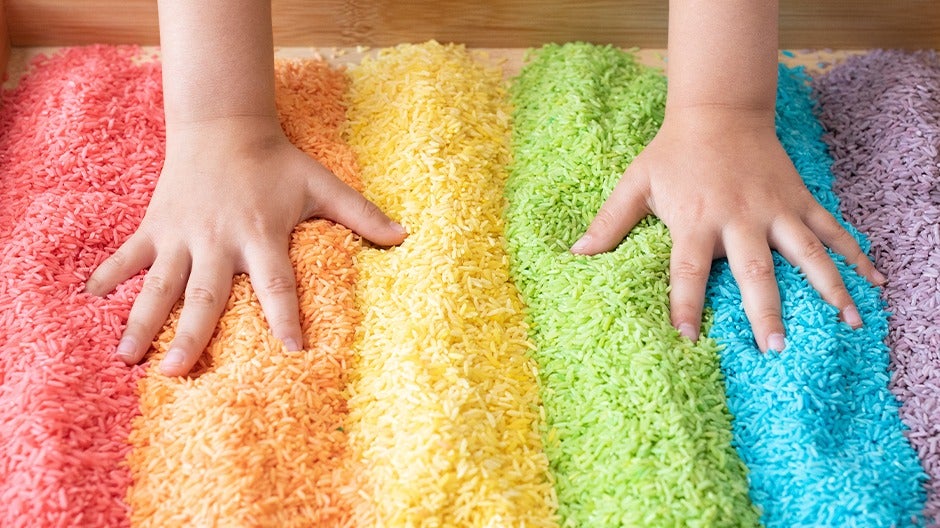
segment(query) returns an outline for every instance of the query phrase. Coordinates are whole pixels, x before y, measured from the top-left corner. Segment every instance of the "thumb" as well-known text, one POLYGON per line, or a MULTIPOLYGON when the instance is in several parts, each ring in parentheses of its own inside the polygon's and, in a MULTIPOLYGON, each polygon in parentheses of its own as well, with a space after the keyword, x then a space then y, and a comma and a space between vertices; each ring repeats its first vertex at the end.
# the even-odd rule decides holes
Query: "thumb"
POLYGON ((399 245, 407 236, 406 230, 398 223, 389 218, 380 208, 331 173, 318 175, 314 201, 317 205, 315 212, 311 216, 316 216, 340 223, 375 244, 385 246, 399 245))
POLYGON ((585 233, 569 250, 573 253, 583 255, 593 255, 611 250, 616 247, 637 223, 650 213, 646 203, 641 180, 628 169, 610 195, 602 205, 585 233))

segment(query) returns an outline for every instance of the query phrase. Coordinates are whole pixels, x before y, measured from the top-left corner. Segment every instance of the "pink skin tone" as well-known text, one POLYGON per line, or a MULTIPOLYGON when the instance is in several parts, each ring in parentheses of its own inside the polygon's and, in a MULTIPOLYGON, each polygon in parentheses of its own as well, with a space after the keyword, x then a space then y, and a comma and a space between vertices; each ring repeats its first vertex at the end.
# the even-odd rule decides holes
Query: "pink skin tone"
POLYGON ((727 257, 733 274, 741 289, 744 307, 760 350, 782 350, 786 347, 779 292, 770 251, 777 250, 791 263, 800 267, 825 300, 840 310, 841 319, 854 328, 862 326, 858 311, 825 247, 845 256, 859 274, 878 286, 886 281, 851 236, 811 195, 776 137, 774 123, 777 64, 777 1, 740 0, 674 0, 670 1, 668 74, 669 82, 665 120, 657 136, 631 164, 582 237, 570 248, 573 253, 591 255, 612 250, 642 218, 651 213, 663 220, 672 236, 670 311, 672 324, 685 336, 694 340, 699 336, 706 284, 713 258, 727 257))
POLYGON ((148 210, 138 230, 92 274, 85 286, 89 294, 104 295, 144 268, 149 268, 141 292, 134 304, 116 354, 128 364, 140 362, 180 296, 185 299, 174 339, 159 369, 167 375, 187 375, 208 344, 228 298, 234 273, 248 273, 273 333, 292 351, 303 347, 295 279, 288 255, 289 236, 296 224, 310 217, 326 218, 345 225, 379 246, 400 244, 407 235, 404 229, 320 164, 290 144, 280 128, 274 101, 273 43, 269 3, 252 0, 159 1, 167 137, 166 160, 148 210))
MULTIPOLYGON (((298 222, 316 216, 342 223, 377 245, 399 245, 408 234, 375 206, 288 142, 279 126, 274 103, 272 37, 270 3, 250 0, 159 0, 167 133, 167 158, 148 211, 138 231, 90 276, 85 291, 102 296, 142 269, 149 268, 116 354, 130 365, 140 361, 181 295, 185 300, 174 340, 160 368, 167 375, 187 375, 209 341, 229 295, 233 273, 249 274, 274 335, 290 350, 303 347, 294 275, 287 254, 290 231, 298 222)), ((779 293, 769 251, 775 249, 804 270, 814 286, 853 328, 862 325, 857 310, 824 246, 839 252, 874 284, 885 280, 846 231, 812 198, 774 135, 774 102, 776 78, 777 1, 721 0, 674 0, 670 3, 668 76, 670 80, 665 122, 659 134, 631 165, 572 252, 590 255, 610 250, 648 213, 664 220, 673 235, 670 302, 672 322, 686 338, 698 339, 707 276, 713 259, 726 255, 742 290, 746 310, 761 350, 785 348, 779 293)))

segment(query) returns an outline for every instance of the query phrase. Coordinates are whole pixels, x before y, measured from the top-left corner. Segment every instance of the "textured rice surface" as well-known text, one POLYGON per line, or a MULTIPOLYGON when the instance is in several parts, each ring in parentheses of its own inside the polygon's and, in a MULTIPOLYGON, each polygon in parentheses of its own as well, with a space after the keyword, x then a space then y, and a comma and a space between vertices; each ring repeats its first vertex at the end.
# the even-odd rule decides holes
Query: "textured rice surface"
MULTIPOLYGON (((743 458, 750 466, 750 494, 769 526, 905 526, 922 509, 925 477, 907 440, 888 383, 887 341, 895 348, 893 388, 905 403, 900 411, 930 476, 927 516, 939 516, 938 335, 940 68, 936 55, 879 52, 847 62, 816 83, 846 214, 870 233, 878 265, 889 274, 890 335, 878 292, 840 263, 867 326, 852 332, 789 265, 778 259, 790 343, 784 355, 758 353, 728 269, 719 264, 710 284, 714 337, 692 345, 670 329, 667 312, 669 235, 659 221, 646 220, 615 252, 587 259, 567 253, 627 164, 653 135, 661 120, 665 82, 618 50, 585 45, 550 46, 536 53, 514 87, 516 159, 507 185, 509 110, 498 72, 483 67, 462 48, 432 44, 398 47, 355 69, 347 125, 346 76, 318 61, 278 65, 278 104, 284 128, 295 143, 358 187, 357 153, 362 158, 366 192, 412 233, 399 249, 364 249, 349 230, 321 220, 303 223, 291 238, 308 351, 286 352, 270 334, 247 277, 238 277, 214 340, 191 378, 169 379, 152 371, 137 385, 148 366, 128 368, 111 355, 142 279, 134 278, 103 299, 81 294, 84 279, 138 226, 163 161, 163 124, 159 66, 128 47, 77 47, 43 59, 0 99, 0 516, 4 526, 376 526, 566 526, 756 525, 759 511, 749 503, 743 458), (503 228, 508 232, 513 274, 529 303, 531 330, 508 274, 503 228), (503 226, 503 187, 512 204, 503 226), (727 410, 718 358, 728 386, 727 410)), ((804 77, 783 68, 778 99, 778 132, 815 195, 834 213, 839 207, 804 77)), ((176 311, 156 342, 153 365, 171 340, 176 311)))
POLYGON ((357 291, 363 315, 351 380, 350 439, 360 461, 358 470, 368 504, 359 510, 359 523, 368 526, 554 526, 555 501, 540 440, 537 381, 519 295, 509 280, 501 217, 508 150, 509 119, 500 71, 485 68, 461 47, 430 43, 418 46, 406 45, 387 50, 351 71, 349 140, 359 156, 367 195, 411 232, 402 246, 388 250, 366 249, 359 255, 360 279, 357 291))
POLYGON ((114 349, 141 280, 135 278, 104 299, 82 293, 85 278, 137 227, 156 179, 163 157, 163 117, 159 66, 151 62, 137 63, 137 48, 91 47, 66 50, 50 58, 38 58, 16 88, 4 92, 0 104, 0 435, 0 525, 6 527, 81 526, 128 526, 128 513, 123 498, 131 476, 122 462, 129 448, 125 441, 138 405, 134 385, 143 369, 129 368, 106 352, 114 349))
POLYGON ((650 69, 637 65, 629 54, 608 47, 574 44, 548 46, 534 53, 511 89, 514 104, 513 161, 508 189, 507 229, 513 274, 530 310, 547 423, 545 446, 555 477, 564 526, 757 526, 759 517, 748 499, 744 465, 731 447, 731 416, 726 408, 715 342, 704 338, 696 345, 680 337, 669 323, 667 290, 670 243, 666 228, 658 221, 646 220, 614 251, 594 257, 574 256, 568 252, 630 161, 654 135, 662 120, 665 91, 665 79, 650 69))
MULTIPOLYGON (((128 460, 135 480, 128 494, 134 526, 340 526, 350 522, 349 475, 344 469, 346 453, 346 368, 360 315, 355 305, 353 257, 361 243, 348 229, 320 219, 301 223, 292 234, 290 257, 295 266, 306 351, 288 352, 270 333, 258 301, 246 276, 239 276, 213 339, 191 376, 171 379, 154 371, 173 337, 178 308, 157 339, 148 375, 140 384, 141 413, 129 438, 135 447, 128 460)), ((339 139, 345 115, 343 96, 347 83, 345 75, 316 60, 277 64, 277 104, 284 128, 291 140, 353 186, 358 186, 358 171, 352 151, 339 139)))
POLYGON ((834 157, 835 188, 840 197, 845 215, 870 237, 876 264, 889 278, 884 295, 891 311, 888 343, 892 350, 893 390, 902 401, 901 416, 910 429, 908 435, 929 475, 926 515, 933 524, 940 521, 940 360, 940 182, 940 57, 932 52, 877 51, 861 57, 851 58, 814 82, 821 108, 820 118, 828 133, 824 138, 834 157))
MULTIPOLYGON (((905 429, 898 415, 898 402, 888 389, 887 316, 877 290, 837 258, 837 264, 861 314, 865 326, 855 331, 839 320, 836 309, 826 304, 797 269, 775 254, 776 272, 780 287, 788 343, 784 353, 759 353, 742 306, 740 292, 725 261, 714 268, 707 295, 715 316, 710 335, 722 344, 721 362, 726 381, 729 408, 734 415, 735 444, 750 470, 751 496, 763 510, 762 520, 769 527, 816 526, 858 526, 877 527, 910 525, 923 506, 923 474, 915 453, 904 436, 905 429)), ((777 134, 816 200, 838 217, 838 200, 832 190, 831 162, 821 138, 823 131, 813 112, 814 104, 804 74, 780 66, 777 96, 777 134)), ((849 230, 865 248, 868 242, 850 226, 849 230)))

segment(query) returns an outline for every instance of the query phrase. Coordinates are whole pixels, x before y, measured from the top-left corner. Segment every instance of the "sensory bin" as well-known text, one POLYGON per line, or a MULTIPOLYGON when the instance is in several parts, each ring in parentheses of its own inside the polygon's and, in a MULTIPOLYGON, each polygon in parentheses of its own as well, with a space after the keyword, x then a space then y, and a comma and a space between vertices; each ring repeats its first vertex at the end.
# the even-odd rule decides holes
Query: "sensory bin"
POLYGON ((155 370, 173 336, 177 307, 142 365, 129 368, 112 355, 144 274, 102 299, 83 293, 84 280, 139 224, 162 166, 164 135, 159 61, 134 47, 72 47, 38 59, 0 101, 0 500, 0 526, 477 526, 594 527, 621 526, 928 526, 940 520, 940 136, 940 58, 933 52, 876 51, 850 58, 818 75, 780 65, 777 104, 777 133, 816 199, 847 226, 890 279, 885 289, 873 287, 835 257, 866 325, 853 332, 792 265, 775 255, 789 343, 784 353, 759 353, 726 262, 716 262, 708 287, 706 335, 693 344, 670 327, 668 313, 669 231, 655 218, 646 218, 615 251, 589 258, 568 252, 630 160, 653 138, 662 120, 666 83, 661 74, 620 49, 584 44, 551 45, 531 51, 521 72, 511 79, 473 50, 431 42, 388 48, 345 69, 314 59, 277 62, 277 106, 288 138, 398 219, 411 234, 399 248, 373 248, 344 227, 321 219, 304 222, 293 233, 290 254, 296 273, 307 350, 289 353, 271 336, 248 277, 239 276, 208 350, 190 377, 168 378, 155 370))

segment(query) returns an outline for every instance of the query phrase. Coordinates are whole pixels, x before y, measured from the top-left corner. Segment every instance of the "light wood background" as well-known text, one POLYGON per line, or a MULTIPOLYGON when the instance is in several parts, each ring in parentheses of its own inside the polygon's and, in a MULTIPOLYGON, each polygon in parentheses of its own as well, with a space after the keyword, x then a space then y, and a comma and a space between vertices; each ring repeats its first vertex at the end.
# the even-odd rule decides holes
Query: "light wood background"
MULTIPOLYGON (((445 42, 461 42, 473 47, 506 48, 530 47, 553 41, 583 40, 629 47, 664 48, 666 42, 667 0, 360 0, 273 0, 276 45, 285 46, 382 46, 435 39, 445 42)), ((780 48, 940 48, 940 0, 780 0, 780 48)), ((57 46, 94 43, 131 43, 157 45, 156 0, 5 0, 10 34, 13 46, 57 46)))
MULTIPOLYGON (((309 48, 311 54, 331 47, 343 50, 363 46, 383 46, 434 39, 444 42, 461 42, 473 48, 492 48, 509 52, 510 63, 519 63, 522 54, 511 51, 552 42, 579 40, 658 50, 666 46, 667 0, 419 0, 408 2, 389 0, 272 0, 276 45, 288 49, 309 48)), ((940 48, 940 0, 780 0, 780 47, 784 49, 847 50, 874 48, 940 48)), ((25 48, 104 43, 158 44, 156 0, 0 0, 0 74, 6 71, 13 44, 13 63, 28 55, 16 51, 25 48)))

